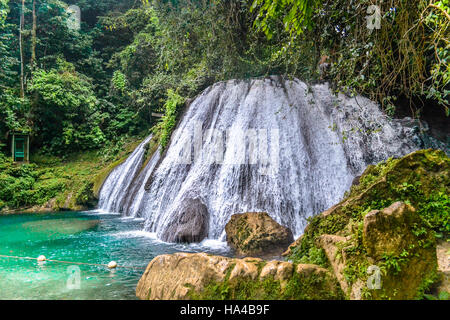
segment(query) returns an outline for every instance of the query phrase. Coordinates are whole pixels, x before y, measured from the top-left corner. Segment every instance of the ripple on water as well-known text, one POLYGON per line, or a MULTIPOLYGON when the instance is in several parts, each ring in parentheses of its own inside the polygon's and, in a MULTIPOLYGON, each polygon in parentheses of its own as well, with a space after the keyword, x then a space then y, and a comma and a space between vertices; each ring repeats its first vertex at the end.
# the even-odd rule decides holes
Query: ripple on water
POLYGON ((48 259, 100 264, 105 264, 113 260, 123 266, 136 267, 141 269, 121 268, 112 271, 102 266, 73 265, 50 262, 39 264, 34 260, 21 260, 0 258, 0 299, 55 299, 96 300, 135 299, 135 288, 147 264, 157 255, 178 252, 206 252, 216 254, 229 255, 229 250, 225 243, 213 240, 206 240, 198 244, 169 244, 158 240, 155 233, 141 232, 143 221, 138 219, 122 220, 120 216, 103 212, 93 211, 40 215, 29 215, 0 216, 0 254, 27 257, 37 257, 44 254, 48 259))

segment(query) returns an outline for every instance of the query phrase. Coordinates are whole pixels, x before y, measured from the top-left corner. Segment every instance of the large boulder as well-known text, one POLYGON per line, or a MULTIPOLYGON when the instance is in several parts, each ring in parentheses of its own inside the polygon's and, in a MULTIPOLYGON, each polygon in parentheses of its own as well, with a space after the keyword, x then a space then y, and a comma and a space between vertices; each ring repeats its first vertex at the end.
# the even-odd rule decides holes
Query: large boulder
POLYGON ((291 230, 279 224, 275 221, 266 213, 246 213, 233 215, 225 228, 228 244, 235 250, 237 255, 242 256, 259 256, 280 255, 293 241, 293 236, 291 230))
POLYGON ((398 202, 385 209, 372 211, 365 216, 362 235, 363 240, 361 245, 351 236, 346 237, 326 234, 319 236, 316 241, 317 245, 324 250, 332 269, 338 280, 343 291, 352 299, 358 300, 364 298, 363 291, 370 292, 370 298, 414 299, 423 284, 423 280, 434 274, 436 270, 436 251, 431 232, 425 237, 419 237, 414 234, 415 227, 424 227, 414 208, 402 202, 398 202), (368 273, 379 272, 379 285, 369 288, 368 273), (368 271, 359 274, 355 268, 367 269, 368 271), (360 251, 358 259, 351 254, 356 251, 360 251), (353 281, 349 281, 349 275, 357 277, 353 281))
POLYGON ((293 264, 289 262, 273 261, 268 262, 257 258, 250 258, 240 259, 209 255, 204 253, 191 254, 185 253, 177 253, 172 255, 161 255, 151 261, 136 288, 136 296, 143 300, 175 300, 196 299, 205 300, 228 299, 272 299, 342 299, 343 295, 335 278, 327 270, 314 265, 293 264))
POLYGON ((380 290, 376 290, 372 295, 375 298, 391 297, 395 299, 413 299, 418 298, 425 286, 429 286, 437 274, 436 241, 432 232, 427 231, 427 226, 421 220, 415 208, 402 202, 397 202, 382 210, 373 210, 364 217, 363 238, 363 246, 367 253, 367 259, 374 265, 384 267, 386 271, 381 278, 380 290))
MULTIPOLYGON (((435 232, 445 239, 449 235, 448 218, 448 201, 446 195, 450 193, 450 160, 444 152, 437 150, 420 150, 399 159, 390 159, 375 166, 369 166, 360 178, 358 183, 353 185, 342 201, 311 220, 300 239, 294 242, 284 254, 288 259, 297 263, 315 263, 331 271, 337 278, 347 298, 352 299, 420 299, 433 290, 439 278, 437 265, 435 232)), ((445 290, 445 273, 441 271, 442 282, 438 291, 445 290)))
POLYGON ((207 208, 200 199, 196 198, 197 199, 188 198, 182 202, 182 203, 171 216, 171 220, 162 233, 159 235, 162 240, 167 242, 186 243, 191 243, 200 242, 207 237, 209 226, 209 214, 207 208))
POLYGON ((374 210, 370 212, 364 217, 363 234, 363 244, 369 256, 375 259, 379 260, 385 255, 400 256, 404 250, 408 250, 409 246, 417 246, 418 239, 413 233, 413 226, 420 223, 420 218, 413 207, 402 202, 396 202, 389 207, 382 210, 374 210))

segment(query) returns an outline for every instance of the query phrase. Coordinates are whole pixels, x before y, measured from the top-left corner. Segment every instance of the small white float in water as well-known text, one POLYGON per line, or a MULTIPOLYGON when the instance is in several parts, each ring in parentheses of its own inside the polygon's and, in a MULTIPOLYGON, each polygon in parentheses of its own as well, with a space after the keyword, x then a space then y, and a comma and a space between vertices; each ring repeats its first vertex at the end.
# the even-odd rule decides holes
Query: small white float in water
POLYGON ((113 261, 109 262, 108 267, 109 269, 113 269, 117 268, 117 263, 118 262, 113 261))
POLYGON ((45 256, 44 255, 40 255, 37 259, 38 262, 45 262, 47 260, 45 256))

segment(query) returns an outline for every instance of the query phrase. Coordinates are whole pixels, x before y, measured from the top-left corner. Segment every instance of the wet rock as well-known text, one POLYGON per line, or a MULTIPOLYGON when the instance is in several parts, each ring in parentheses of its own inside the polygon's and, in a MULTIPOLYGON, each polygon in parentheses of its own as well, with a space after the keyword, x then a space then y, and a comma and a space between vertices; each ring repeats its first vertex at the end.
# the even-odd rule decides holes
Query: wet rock
POLYGON ((354 178, 352 182, 352 186, 356 186, 360 184, 360 180, 361 176, 358 176, 354 178))
POLYGON ((239 256, 255 256, 280 255, 293 241, 293 236, 291 230, 279 224, 275 221, 266 213, 246 213, 233 215, 225 228, 228 243, 236 252, 239 256))
POLYGON ((191 243, 200 242, 207 237, 209 225, 209 216, 207 208, 200 199, 196 199, 188 198, 182 202, 182 203, 171 216, 171 220, 160 236, 163 241, 182 243, 191 243))

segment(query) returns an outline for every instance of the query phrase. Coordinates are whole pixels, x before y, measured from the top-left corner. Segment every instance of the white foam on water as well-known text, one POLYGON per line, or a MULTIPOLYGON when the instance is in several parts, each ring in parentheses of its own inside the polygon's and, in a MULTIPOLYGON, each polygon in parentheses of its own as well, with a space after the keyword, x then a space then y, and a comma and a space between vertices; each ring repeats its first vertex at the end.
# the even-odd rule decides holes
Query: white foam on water
POLYGON ((113 236, 121 238, 138 238, 142 237, 152 239, 157 240, 157 236, 156 233, 149 232, 141 230, 136 230, 132 231, 126 231, 113 234, 111 235, 113 236))
POLYGON ((107 211, 108 210, 100 209, 94 209, 96 210, 82 211, 82 213, 89 215, 106 215, 121 216, 121 213, 117 212, 116 213, 107 211))
POLYGON ((208 249, 217 250, 229 250, 229 246, 228 246, 227 242, 222 241, 213 239, 205 239, 198 245, 201 247, 210 248, 208 249))

